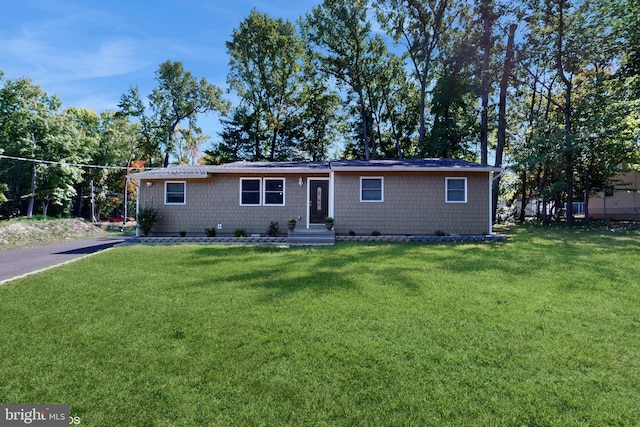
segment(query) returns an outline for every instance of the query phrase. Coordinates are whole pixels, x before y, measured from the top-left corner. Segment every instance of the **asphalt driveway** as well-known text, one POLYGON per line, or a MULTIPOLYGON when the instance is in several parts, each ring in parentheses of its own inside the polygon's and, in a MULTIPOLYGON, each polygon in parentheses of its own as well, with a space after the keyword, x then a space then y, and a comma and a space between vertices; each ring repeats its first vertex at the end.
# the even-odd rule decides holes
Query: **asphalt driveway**
POLYGON ((125 238, 119 237, 106 237, 96 239, 66 242, 64 243, 40 246, 31 248, 26 248, 10 250, 0 250, 0 285, 16 278, 89 255, 114 246, 125 241, 125 238))

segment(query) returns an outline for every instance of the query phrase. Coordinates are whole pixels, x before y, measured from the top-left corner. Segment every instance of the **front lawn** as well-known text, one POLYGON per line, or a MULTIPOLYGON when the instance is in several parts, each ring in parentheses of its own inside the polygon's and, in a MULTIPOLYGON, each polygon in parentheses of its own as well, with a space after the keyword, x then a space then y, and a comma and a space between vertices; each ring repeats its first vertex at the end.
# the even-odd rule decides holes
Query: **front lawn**
POLYGON ((119 248, 0 287, 0 403, 67 403, 86 426, 316 425, 320 426, 361 425, 524 425, 561 426, 640 425, 640 234, 636 231, 581 231, 519 227, 507 244, 424 245, 420 244, 343 244, 320 248, 187 246, 119 248))

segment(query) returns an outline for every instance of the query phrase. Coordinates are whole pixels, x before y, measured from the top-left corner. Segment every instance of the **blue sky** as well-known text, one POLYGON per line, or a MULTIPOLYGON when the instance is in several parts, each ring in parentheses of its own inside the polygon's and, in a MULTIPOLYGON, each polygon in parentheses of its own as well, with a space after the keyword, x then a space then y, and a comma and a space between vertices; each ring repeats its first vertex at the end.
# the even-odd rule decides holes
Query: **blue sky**
MULTIPOLYGON (((179 61, 198 78, 204 77, 210 82, 225 89, 228 61, 225 44, 230 38, 232 32, 253 8, 274 17, 295 21, 318 4, 321 0, 273 0, 269 1, 219 0, 100 1, 86 0, 7 0, 3 5, 0 17, 0 70, 4 71, 6 79, 29 77, 51 95, 57 94, 65 107, 73 106, 91 109, 97 112, 116 108, 121 95, 131 86, 139 86, 142 95, 146 96, 155 85, 155 72, 160 64, 166 60, 179 61)), ((209 116, 199 120, 204 132, 215 140, 218 129, 218 118, 209 116)))

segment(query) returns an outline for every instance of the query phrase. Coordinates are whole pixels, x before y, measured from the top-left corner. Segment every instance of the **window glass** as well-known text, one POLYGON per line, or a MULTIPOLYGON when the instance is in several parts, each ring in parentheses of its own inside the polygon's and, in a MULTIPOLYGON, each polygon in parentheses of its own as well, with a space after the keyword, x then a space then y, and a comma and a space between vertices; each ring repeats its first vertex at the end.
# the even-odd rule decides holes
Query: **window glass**
POLYGON ((165 204, 185 204, 185 182, 167 182, 165 186, 165 204))
POLYGON ((265 193, 264 195, 265 205, 284 205, 284 179, 265 179, 264 182, 265 193))
POLYGON ((466 178, 447 178, 447 189, 446 202, 466 202, 466 178))
POLYGON ((261 179, 242 179, 241 182, 241 205, 260 205, 260 195, 261 179))
POLYGON ((382 178, 361 178, 361 201, 382 201, 382 196, 383 192, 382 185, 382 178))

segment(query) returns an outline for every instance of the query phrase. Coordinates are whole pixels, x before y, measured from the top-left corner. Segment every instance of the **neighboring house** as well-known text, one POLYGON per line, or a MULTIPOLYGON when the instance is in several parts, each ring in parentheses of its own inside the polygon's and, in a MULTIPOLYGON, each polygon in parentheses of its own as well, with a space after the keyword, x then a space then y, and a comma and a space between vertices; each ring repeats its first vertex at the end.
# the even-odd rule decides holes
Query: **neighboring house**
POLYGON ((483 235, 491 233, 491 180, 496 168, 459 160, 445 159, 413 159, 409 160, 343 160, 327 162, 240 162, 211 166, 179 166, 152 170, 131 174, 127 178, 138 180, 138 207, 152 206, 159 210, 159 219, 153 228, 152 236, 174 235, 183 230, 190 234, 204 234, 205 228, 217 228, 219 233, 231 234, 237 229, 244 229, 249 234, 265 234, 271 222, 278 222, 285 231, 288 218, 296 218, 298 228, 308 229, 324 227, 326 216, 335 218, 335 234, 369 235, 374 231, 391 235, 432 235, 438 232, 465 235, 483 235))
POLYGON ((606 192, 602 191, 589 197, 589 217, 595 219, 628 220, 640 220, 640 173, 636 171, 632 171, 614 178, 613 184, 606 189, 606 192))

